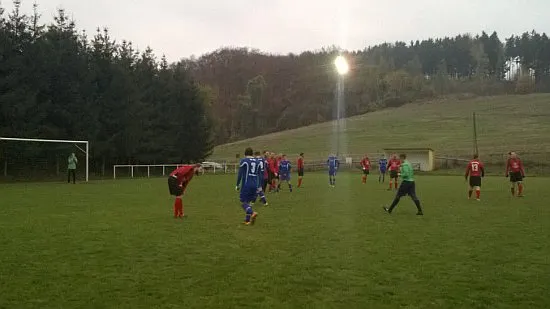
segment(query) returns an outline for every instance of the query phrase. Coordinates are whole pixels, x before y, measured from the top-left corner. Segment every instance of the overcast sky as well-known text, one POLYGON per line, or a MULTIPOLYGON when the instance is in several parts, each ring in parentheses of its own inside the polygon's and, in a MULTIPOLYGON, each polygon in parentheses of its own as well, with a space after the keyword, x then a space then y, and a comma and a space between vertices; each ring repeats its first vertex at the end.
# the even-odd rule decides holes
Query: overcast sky
MULTIPOLYGON (((25 12, 32 12, 32 2, 37 1, 44 21, 51 21, 57 8, 64 8, 77 22, 77 26, 90 32, 99 26, 109 28, 114 38, 131 40, 142 50, 148 45, 152 47, 157 55, 165 54, 171 61, 212 51, 223 46, 247 46, 274 53, 284 53, 318 49, 324 46, 336 45, 349 49, 361 49, 367 46, 387 41, 420 39, 425 38, 496 30, 501 38, 535 29, 539 32, 550 32, 550 0, 337 0, 109 0, 22 0, 25 12)), ((11 0, 0 0, 3 6, 9 10, 13 7, 11 0)))

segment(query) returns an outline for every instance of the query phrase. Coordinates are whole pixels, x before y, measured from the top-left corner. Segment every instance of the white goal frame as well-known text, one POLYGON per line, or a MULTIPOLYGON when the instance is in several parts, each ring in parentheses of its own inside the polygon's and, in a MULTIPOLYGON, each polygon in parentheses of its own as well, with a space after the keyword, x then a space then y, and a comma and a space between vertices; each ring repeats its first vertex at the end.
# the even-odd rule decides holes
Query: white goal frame
POLYGON ((4 137, 0 137, 0 141, 17 141, 28 142, 51 143, 66 143, 73 144, 81 151, 86 154, 85 170, 85 174, 86 182, 90 181, 89 180, 89 141, 77 140, 66 140, 44 139, 40 139, 22 138, 4 137), (85 150, 78 146, 77 144, 85 144, 85 150))

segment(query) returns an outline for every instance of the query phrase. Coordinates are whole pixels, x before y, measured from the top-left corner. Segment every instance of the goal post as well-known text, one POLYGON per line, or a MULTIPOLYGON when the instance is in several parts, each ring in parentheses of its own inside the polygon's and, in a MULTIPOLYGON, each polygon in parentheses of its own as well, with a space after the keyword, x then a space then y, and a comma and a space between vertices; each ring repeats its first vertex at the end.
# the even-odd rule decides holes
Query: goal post
POLYGON ((89 141, 79 140, 68 140, 46 139, 23 138, 5 137, 0 137, 0 142, 5 141, 15 141, 26 142, 49 143, 59 143, 74 144, 80 151, 84 153, 86 158, 85 163, 85 181, 88 182, 89 180, 89 141), (78 146, 78 144, 85 144, 85 150, 78 146))

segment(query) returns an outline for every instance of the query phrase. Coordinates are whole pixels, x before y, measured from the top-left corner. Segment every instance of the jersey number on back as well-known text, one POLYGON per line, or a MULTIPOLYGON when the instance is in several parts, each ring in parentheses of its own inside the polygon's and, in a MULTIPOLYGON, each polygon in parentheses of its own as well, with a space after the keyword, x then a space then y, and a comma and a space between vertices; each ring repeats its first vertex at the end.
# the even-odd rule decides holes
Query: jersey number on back
POLYGON ((479 171, 479 167, 478 163, 472 163, 471 168, 473 172, 477 172, 479 171))

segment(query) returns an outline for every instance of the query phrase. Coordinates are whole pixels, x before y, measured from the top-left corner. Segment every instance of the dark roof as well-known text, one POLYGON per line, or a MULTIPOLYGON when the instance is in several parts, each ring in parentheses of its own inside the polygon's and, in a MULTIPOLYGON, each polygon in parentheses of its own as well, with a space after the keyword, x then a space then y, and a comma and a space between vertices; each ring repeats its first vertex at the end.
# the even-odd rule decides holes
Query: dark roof
POLYGON ((431 148, 385 148, 382 150, 387 151, 435 151, 431 148))

